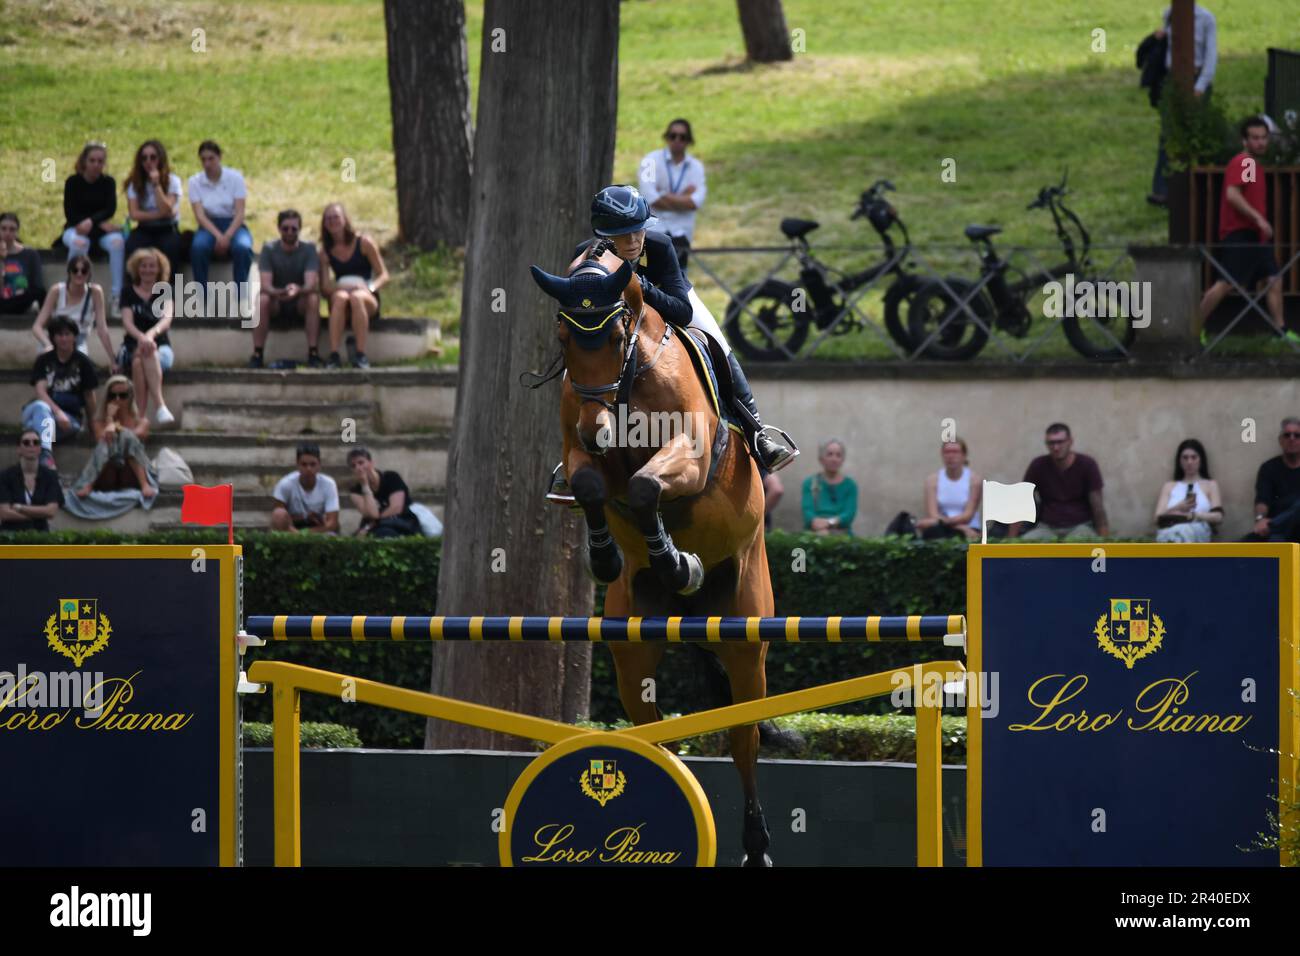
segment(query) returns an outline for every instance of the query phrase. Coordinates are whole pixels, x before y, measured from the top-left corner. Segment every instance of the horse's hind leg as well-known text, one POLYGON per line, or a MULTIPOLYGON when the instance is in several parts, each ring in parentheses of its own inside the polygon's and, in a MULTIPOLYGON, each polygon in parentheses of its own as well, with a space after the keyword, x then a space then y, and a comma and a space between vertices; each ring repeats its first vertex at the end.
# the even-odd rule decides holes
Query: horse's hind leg
POLYGON ((642 644, 609 644, 615 662, 617 682, 620 699, 628 718, 636 725, 646 724, 661 719, 654 684, 645 684, 647 678, 653 680, 667 646, 659 642, 649 642, 642 644))
MULTIPOLYGON (((770 835, 758 796, 757 777, 757 761, 759 745, 758 727, 752 724, 730 729, 729 738, 733 761, 741 778, 745 801, 742 843, 745 850, 744 866, 772 866, 767 851, 770 845, 770 835)), ((764 698, 767 691, 764 666, 767 643, 753 644, 716 645, 715 649, 727 672, 731 685, 733 700, 737 703, 764 698)))

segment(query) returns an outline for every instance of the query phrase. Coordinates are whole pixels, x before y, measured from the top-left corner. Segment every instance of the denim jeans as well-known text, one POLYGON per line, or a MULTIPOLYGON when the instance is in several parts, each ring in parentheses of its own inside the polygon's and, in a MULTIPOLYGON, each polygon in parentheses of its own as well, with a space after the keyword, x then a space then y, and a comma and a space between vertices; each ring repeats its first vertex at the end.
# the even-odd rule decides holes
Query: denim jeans
POLYGON ((65 410, 70 422, 70 428, 57 435, 56 421, 51 406, 42 399, 35 399, 22 409, 22 428, 36 431, 40 435, 42 447, 47 450, 51 449, 55 438, 72 437, 79 433, 82 427, 79 417, 65 410))
MULTIPOLYGON (((190 251, 190 261, 194 280, 203 286, 207 284, 209 263, 216 244, 216 237, 205 228, 199 228, 194 235, 190 251)), ((241 225, 232 238, 229 249, 235 282, 247 283, 253 256, 253 240, 246 226, 241 225)), ((224 233, 233 220, 228 217, 208 217, 213 225, 224 233)))
MULTIPOLYGON (((116 299, 120 297, 123 273, 125 240, 120 232, 104 233, 98 240, 99 247, 108 253, 111 275, 111 296, 116 299)), ((78 233, 74 227, 64 230, 62 240, 68 251, 68 260, 77 255, 88 255, 93 241, 88 237, 78 233)))

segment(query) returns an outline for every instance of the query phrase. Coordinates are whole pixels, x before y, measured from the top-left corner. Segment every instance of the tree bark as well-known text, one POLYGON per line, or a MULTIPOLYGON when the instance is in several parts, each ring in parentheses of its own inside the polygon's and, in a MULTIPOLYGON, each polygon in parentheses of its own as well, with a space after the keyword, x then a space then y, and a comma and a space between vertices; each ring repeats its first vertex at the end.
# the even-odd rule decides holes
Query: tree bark
MULTIPOLYGON (((446 524, 438 587, 439 614, 589 614, 594 590, 582 564, 585 532, 579 519, 543 500, 546 478, 561 456, 557 384, 530 391, 519 384, 519 373, 547 366, 557 352, 553 318, 555 306, 532 282, 527 266, 534 262, 555 273, 568 265, 575 242, 590 234, 589 201, 612 175, 617 97, 618 0, 549 0, 545 4, 486 0, 473 178, 461 323, 460 371, 448 475, 446 524)), ((570 722, 586 714, 590 702, 590 644, 472 644, 435 647, 432 693, 570 722)), ((431 720, 425 740, 429 748, 521 749, 518 738, 431 720)))
POLYGON ((463 0, 385 0, 385 19, 400 239, 427 251, 440 244, 459 246, 465 244, 471 172, 471 129, 467 53, 463 0))
POLYGON ((787 27, 781 0, 737 0, 742 31, 745 40, 747 59, 752 62, 764 63, 792 60, 793 54, 790 37, 787 27))

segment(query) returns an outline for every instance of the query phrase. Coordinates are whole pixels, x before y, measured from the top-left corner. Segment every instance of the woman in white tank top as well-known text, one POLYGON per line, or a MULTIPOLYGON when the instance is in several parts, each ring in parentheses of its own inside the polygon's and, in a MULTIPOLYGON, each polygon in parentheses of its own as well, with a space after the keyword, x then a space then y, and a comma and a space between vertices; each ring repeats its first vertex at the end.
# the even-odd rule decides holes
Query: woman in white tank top
POLYGON ((1174 480, 1164 483, 1158 496, 1154 517, 1158 528, 1156 538, 1157 542, 1174 543, 1210 542, 1212 538, 1213 526, 1220 524, 1224 518, 1218 483, 1209 477, 1207 456, 1201 443, 1194 439, 1186 439, 1178 447, 1175 459, 1174 480))
POLYGON ((961 536, 973 541, 980 536, 980 503, 982 488, 980 476, 969 467, 967 444, 959 437, 942 445, 941 452, 944 467, 926 478, 925 486, 926 516, 916 522, 917 531, 926 539, 961 536))
POLYGON ((55 284, 49 291, 31 330, 39 345, 39 352, 43 353, 53 347, 46 330, 48 322, 55 317, 66 317, 77 329, 77 349, 89 357, 89 336, 93 330, 104 347, 112 374, 119 372, 107 325, 103 287, 91 281, 91 262, 85 255, 75 255, 67 261, 67 281, 55 284))

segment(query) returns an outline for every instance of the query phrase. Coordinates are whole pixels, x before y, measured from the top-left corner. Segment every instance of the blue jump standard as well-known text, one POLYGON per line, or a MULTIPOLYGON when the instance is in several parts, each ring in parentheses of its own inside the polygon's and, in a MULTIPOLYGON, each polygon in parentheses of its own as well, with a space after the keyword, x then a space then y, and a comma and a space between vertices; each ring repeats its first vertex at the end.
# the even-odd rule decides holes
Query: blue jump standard
POLYGON ((249 634, 272 641, 480 641, 736 642, 755 641, 835 643, 943 641, 945 637, 964 638, 967 626, 963 615, 804 617, 672 617, 616 618, 521 616, 429 617, 425 616, 261 615, 248 617, 245 628, 249 634))

